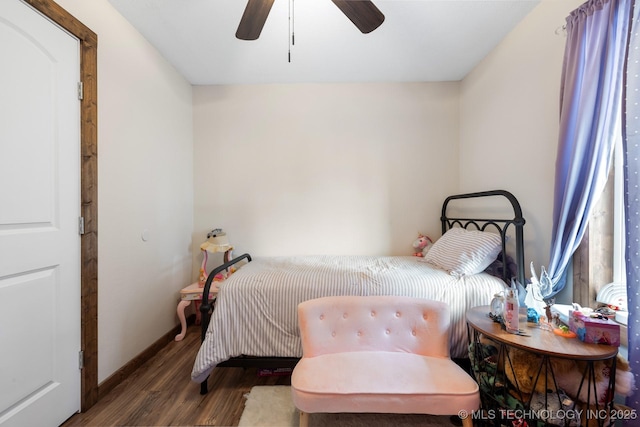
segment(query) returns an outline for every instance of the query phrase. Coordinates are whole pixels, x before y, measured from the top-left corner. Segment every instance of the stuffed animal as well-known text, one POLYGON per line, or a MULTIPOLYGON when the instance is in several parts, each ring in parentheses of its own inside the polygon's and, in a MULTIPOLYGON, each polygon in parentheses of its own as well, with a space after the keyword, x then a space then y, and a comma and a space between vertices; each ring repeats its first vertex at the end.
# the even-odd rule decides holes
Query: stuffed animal
POLYGON ((538 371, 542 362, 542 356, 512 347, 507 347, 507 357, 504 362, 504 366, 500 366, 499 369, 503 369, 508 380, 515 388, 523 393, 530 394, 534 392, 538 392, 543 394, 556 391, 553 381, 549 375, 547 379, 547 384, 545 384, 544 373, 544 367, 538 378, 538 371))
MULTIPOLYGON (((549 366, 553 371, 554 375, 552 377, 550 370, 540 369, 542 356, 515 348, 509 347, 507 353, 508 357, 503 370, 511 383, 516 384, 521 392, 529 394, 536 392, 541 393, 554 392, 558 389, 563 390, 570 397, 582 402, 587 402, 588 388, 584 381, 578 395, 578 390, 587 367, 587 362, 560 358, 548 358, 549 366)), ((609 376, 612 360, 594 361, 595 387, 599 405, 610 401, 612 396, 608 394, 609 376)), ((627 397, 635 388, 635 379, 628 362, 618 354, 616 362, 616 374, 615 393, 627 397)), ((591 403, 595 403, 592 385, 590 397, 591 403)))
POLYGON ((566 427, 576 427, 580 426, 579 414, 574 407, 574 401, 561 391, 557 395, 555 392, 543 394, 535 391, 531 397, 530 408, 538 413, 543 421, 550 425, 554 425, 566 427), (563 414, 565 416, 557 416, 563 414))
MULTIPOLYGON (((554 372, 558 372, 556 379, 559 387, 566 391, 571 396, 582 402, 587 402, 588 396, 588 389, 584 383, 578 396, 577 393, 584 373, 588 371, 586 362, 561 359, 554 359, 563 362, 558 367, 554 367, 554 372)), ((629 396, 635 388, 635 377, 631 371, 629 364, 622 356, 618 355, 616 361, 615 394, 622 396, 629 396)), ((608 393, 608 389, 612 359, 602 361, 594 362, 594 370, 596 382, 595 388, 598 399, 598 404, 603 404, 609 402, 614 397, 608 393)), ((591 403, 595 403, 592 388, 591 393, 591 403)))
POLYGON ((416 251, 413 256, 423 257, 425 256, 433 244, 432 240, 426 235, 419 234, 417 239, 413 243, 413 247, 416 251))

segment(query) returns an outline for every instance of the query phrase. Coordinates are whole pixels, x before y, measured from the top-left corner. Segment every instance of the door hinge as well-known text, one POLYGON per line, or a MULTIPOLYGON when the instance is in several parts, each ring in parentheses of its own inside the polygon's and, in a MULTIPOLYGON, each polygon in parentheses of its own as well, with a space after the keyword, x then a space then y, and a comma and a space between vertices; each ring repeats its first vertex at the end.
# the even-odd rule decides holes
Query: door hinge
POLYGON ((78 359, 79 364, 79 368, 81 371, 84 367, 84 353, 81 349, 79 352, 79 361, 78 359))
POLYGON ((79 100, 83 100, 83 82, 78 82, 77 85, 78 94, 78 98, 79 100))
POLYGON ((78 220, 79 220, 78 227, 78 231, 80 235, 84 235, 85 233, 85 224, 84 217, 79 217, 78 220))

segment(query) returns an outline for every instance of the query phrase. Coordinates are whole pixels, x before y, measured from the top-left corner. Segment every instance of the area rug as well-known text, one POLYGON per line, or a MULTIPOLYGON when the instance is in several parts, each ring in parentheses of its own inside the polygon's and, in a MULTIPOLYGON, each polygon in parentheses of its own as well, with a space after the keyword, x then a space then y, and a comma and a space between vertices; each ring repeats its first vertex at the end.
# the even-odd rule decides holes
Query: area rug
MULTIPOLYGON (((299 414, 292 401, 290 386, 254 386, 246 397, 245 407, 239 422, 239 427, 299 427, 299 414)), ((309 425, 313 427, 339 426, 348 427, 390 426, 397 427, 447 427, 459 425, 462 423, 453 423, 449 416, 441 416, 406 414, 310 414, 309 425)))

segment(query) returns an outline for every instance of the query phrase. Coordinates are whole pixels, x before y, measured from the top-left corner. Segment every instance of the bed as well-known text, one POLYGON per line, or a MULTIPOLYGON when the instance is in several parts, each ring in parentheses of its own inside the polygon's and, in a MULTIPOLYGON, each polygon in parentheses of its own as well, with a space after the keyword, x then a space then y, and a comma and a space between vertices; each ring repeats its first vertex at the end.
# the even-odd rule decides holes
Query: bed
POLYGON ((192 380, 201 383, 201 394, 207 394, 207 379, 214 368, 229 366, 281 367, 294 365, 302 355, 297 323, 297 305, 303 301, 328 295, 400 295, 439 300, 449 304, 451 315, 450 355, 454 358, 468 358, 468 341, 465 318, 466 309, 489 304, 495 293, 505 289, 513 277, 524 285, 523 227, 525 222, 518 200, 504 189, 449 196, 443 202, 441 218, 442 235, 423 258, 414 256, 308 256, 252 258, 249 254, 244 254, 214 269, 209 275, 204 287, 201 307, 202 319, 202 342, 191 373, 192 380), (512 212, 500 218, 476 218, 452 215, 447 211, 451 202, 462 203, 469 199, 491 198, 508 201, 512 212), (213 276, 233 266, 241 266, 220 285, 216 301, 208 301, 213 276), (508 246, 514 254, 508 254, 508 246))

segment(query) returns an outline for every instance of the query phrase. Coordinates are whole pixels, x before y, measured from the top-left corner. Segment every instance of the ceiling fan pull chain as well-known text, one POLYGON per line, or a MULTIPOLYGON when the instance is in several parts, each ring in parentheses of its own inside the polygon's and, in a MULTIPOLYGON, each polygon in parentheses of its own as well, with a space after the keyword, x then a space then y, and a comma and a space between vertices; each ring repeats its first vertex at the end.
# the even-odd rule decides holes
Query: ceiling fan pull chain
POLYGON ((291 4, 291 0, 289 0, 288 5, 288 61, 290 64, 291 60, 291 38, 292 30, 291 25, 292 27, 291 18, 291 9, 292 5, 291 4))
POLYGON ((288 39, 289 39, 288 61, 290 64, 291 60, 291 46, 296 44, 295 43, 294 22, 294 0, 289 0, 289 35, 288 39))
POLYGON ((291 37, 292 45, 295 45, 295 7, 294 0, 290 0, 291 2, 292 11, 291 20, 291 37))

